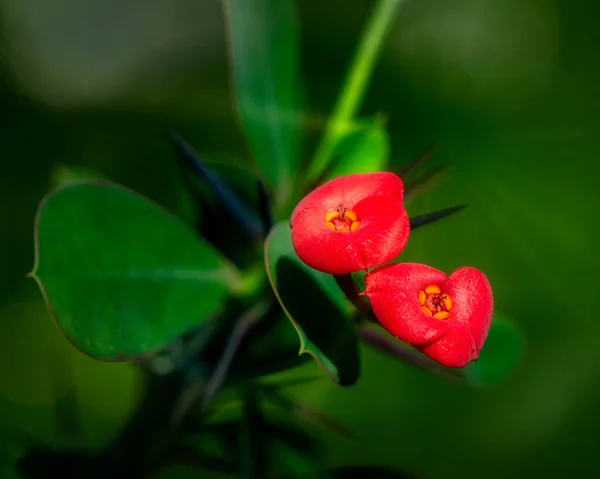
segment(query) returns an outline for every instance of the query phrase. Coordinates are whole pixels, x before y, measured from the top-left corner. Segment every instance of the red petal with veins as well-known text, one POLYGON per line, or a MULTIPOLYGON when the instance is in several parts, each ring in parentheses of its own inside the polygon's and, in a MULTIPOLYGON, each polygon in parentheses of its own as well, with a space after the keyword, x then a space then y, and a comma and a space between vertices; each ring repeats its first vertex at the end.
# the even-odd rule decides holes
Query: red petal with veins
POLYGON ((297 206, 291 216, 292 238, 294 248, 300 258, 307 264, 317 270, 332 274, 344 274, 367 269, 394 259, 405 248, 410 232, 410 222, 402 201, 404 189, 402 180, 397 175, 387 172, 379 172, 344 176, 328 181, 306 196, 297 206), (324 222, 324 216, 327 211, 335 211, 340 204, 356 213, 361 227, 353 232, 331 231, 324 222))
POLYGON ((392 196, 374 196, 362 200, 352 207, 362 225, 355 232, 341 232, 333 231, 326 226, 323 217, 324 212, 314 213, 310 210, 305 210, 297 215, 292 233, 293 246, 301 260, 313 268, 331 274, 344 274, 367 269, 394 259, 403 249, 408 241, 410 230, 409 218, 401 202, 392 196))
POLYGON ((412 263, 397 263, 377 268, 365 276, 366 286, 365 293, 369 297, 373 311, 385 329, 397 338, 411 344, 423 344, 440 338, 448 332, 449 328, 448 321, 436 319, 426 314, 421 310, 418 300, 418 293, 427 286, 433 284, 442 286, 446 279, 446 275, 442 272, 429 266, 412 263))

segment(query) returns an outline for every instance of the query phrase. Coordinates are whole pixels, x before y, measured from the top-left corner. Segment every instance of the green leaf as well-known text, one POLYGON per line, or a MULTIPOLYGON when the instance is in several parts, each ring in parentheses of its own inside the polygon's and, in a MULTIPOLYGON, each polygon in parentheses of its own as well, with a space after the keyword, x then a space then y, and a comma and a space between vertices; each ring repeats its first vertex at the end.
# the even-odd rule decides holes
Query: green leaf
POLYGON ((287 222, 279 222, 274 226, 265 244, 265 256, 267 271, 273 289, 282 307, 295 328, 300 339, 300 354, 309 353, 333 380, 342 385, 351 385, 357 380, 359 373, 358 341, 345 314, 353 307, 346 301, 332 276, 314 270, 303 263, 295 253, 291 240, 291 230, 287 222))
POLYGON ((355 173, 365 173, 385 170, 389 155, 389 138, 386 128, 378 118, 365 123, 355 130, 341 137, 333 150, 332 157, 332 167, 327 173, 324 179, 327 180, 339 176, 355 173))
POLYGON ((517 324, 506 316, 500 313, 495 313, 488 337, 478 359, 464 368, 463 372, 468 381, 474 385, 481 386, 491 386, 506 378, 520 362, 526 344, 524 336, 517 324))
POLYGON ((175 339, 179 335, 199 325, 220 311, 226 301, 230 287, 238 293, 241 281, 236 270, 175 216, 132 191, 108 181, 79 181, 56 189, 43 199, 38 209, 35 227, 36 264, 31 275, 37 282, 60 329, 81 351, 97 359, 107 361, 128 360, 140 354, 151 352, 175 339))
POLYGON ((329 300, 333 302, 338 309, 342 311, 345 316, 352 314, 355 310, 354 306, 349 301, 338 286, 333 275, 326 274, 318 271, 310 267, 300 260, 295 251, 292 244, 291 233, 291 229, 288 221, 280 221, 275 224, 270 233, 265 243, 265 258, 267 262, 267 274, 273 282, 272 271, 268 268, 276 266, 272 262, 280 257, 287 257, 295 262, 301 268, 304 273, 309 275, 316 283, 329 300))
POLYGON ((292 189, 292 182, 297 171, 300 134, 299 57, 299 29, 293 0, 223 0, 229 32, 235 92, 241 123, 254 157, 264 174, 268 184, 276 189, 276 200, 280 202, 287 199, 292 189))

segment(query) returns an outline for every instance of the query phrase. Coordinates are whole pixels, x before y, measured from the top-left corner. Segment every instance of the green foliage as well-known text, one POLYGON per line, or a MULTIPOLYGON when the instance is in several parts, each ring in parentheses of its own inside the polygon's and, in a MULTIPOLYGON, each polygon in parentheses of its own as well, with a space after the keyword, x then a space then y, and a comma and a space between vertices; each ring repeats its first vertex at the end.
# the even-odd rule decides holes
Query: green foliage
POLYGON ((192 230, 171 214, 128 189, 103 181, 80 181, 54 190, 40 204, 36 221, 36 263, 32 274, 44 293, 49 308, 63 333, 80 349, 95 358, 108 361, 125 360, 154 350, 173 340, 186 331, 201 324, 220 311, 231 288, 240 289, 240 279, 236 270, 211 247, 195 236, 192 230))
POLYGON ((291 231, 287 222, 280 222, 272 230, 265 244, 265 257, 267 270, 271 284, 282 307, 298 333, 300 340, 300 354, 307 353, 314 357, 326 373, 335 381, 342 385, 351 385, 357 380, 359 372, 359 360, 357 339, 344 312, 344 299, 332 276, 313 270, 302 262, 295 253, 291 240, 291 231))
MULTIPOLYGON (((377 326, 377 335, 366 329, 353 330, 358 314, 333 277, 310 268, 295 255, 287 220, 272 226, 272 208, 286 210, 296 189, 340 175, 385 170, 389 161, 390 138, 382 117, 357 118, 376 61, 402 2, 398 0, 380 0, 375 5, 322 139, 306 175, 299 175, 301 104, 299 29, 293 0, 223 0, 229 35, 234 93, 241 127, 267 188, 253 172, 227 162, 215 163, 199 158, 181 138, 175 138, 175 146, 189 174, 183 178, 189 192, 181 209, 194 231, 180 220, 131 190, 96 178, 101 175, 84 168, 59 167, 52 172, 52 184, 60 186, 41 202, 36 222, 36 264, 32 272, 61 331, 79 350, 101 361, 122 361, 144 356, 143 369, 152 377, 145 399, 159 440, 139 438, 132 448, 158 450, 172 439, 161 437, 182 421, 198 405, 197 429, 189 435, 210 430, 204 422, 222 388, 242 395, 241 419, 227 423, 217 435, 227 453, 220 456, 192 449, 194 467, 240 473, 247 479, 268 477, 276 471, 293 476, 319 477, 323 455, 309 435, 295 426, 272 421, 261 408, 262 395, 285 411, 286 419, 326 426, 349 438, 356 437, 336 420, 273 387, 255 388, 260 376, 289 369, 313 357, 326 374, 338 384, 346 387, 358 381, 360 366, 358 338, 399 359, 446 378, 466 380, 475 386, 491 386, 505 378, 521 359, 525 339, 514 323, 497 313, 479 360, 461 370, 442 367, 409 345, 401 343, 377 326), (253 304, 249 314, 236 319, 233 310, 253 304), (258 249, 263 243, 267 279, 264 274, 258 249), (209 321, 223 313, 223 322, 209 321), (230 261, 245 271, 243 277, 230 261)), ((403 474, 378 467, 347 467, 327 472, 327 477, 353 477, 406 478, 403 474)), ((462 205, 411 218, 412 229, 440 220, 462 209, 462 205)), ((407 198, 430 185, 442 170, 438 167, 406 186, 407 198)), ((147 424, 142 410, 131 423, 147 424)), ((28 459, 43 471, 47 469, 32 455, 28 459)), ((363 282, 362 273, 353 275, 359 287, 363 282)), ((109 476, 113 465, 103 463, 109 476)), ((422 163, 419 159, 412 162, 414 169, 422 163)))
POLYGON ((299 32, 293 0, 223 0, 229 29, 229 35, 235 91, 240 120, 252 153, 271 187, 275 188, 278 202, 287 199, 291 193, 293 179, 297 172, 300 132, 300 118, 301 114, 298 71, 299 67, 299 32))
POLYGON ((340 140, 347 132, 362 102, 364 95, 382 46, 396 18, 397 13, 401 4, 401 0, 380 0, 374 7, 372 15, 366 26, 361 40, 348 72, 346 80, 342 87, 322 140, 309 168, 308 175, 310 181, 318 178, 327 167, 332 158, 332 153, 340 140))

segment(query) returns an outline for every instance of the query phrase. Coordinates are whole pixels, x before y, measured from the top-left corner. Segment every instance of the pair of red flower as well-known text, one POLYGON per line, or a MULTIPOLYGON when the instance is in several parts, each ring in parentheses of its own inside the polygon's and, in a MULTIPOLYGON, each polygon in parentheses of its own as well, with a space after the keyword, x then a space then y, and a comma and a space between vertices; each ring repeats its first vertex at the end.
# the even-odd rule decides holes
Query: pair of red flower
POLYGON ((339 177, 329 181, 317 188, 300 201, 291 216, 293 246, 301 260, 315 269, 329 274, 342 275, 363 270, 367 271, 365 293, 369 299, 374 313, 383 327, 397 338, 410 344, 441 364, 452 367, 463 367, 478 357, 487 337, 493 313, 493 299, 490 285, 484 274, 475 268, 463 267, 456 270, 449 276, 427 265, 411 263, 398 263, 379 266, 395 258, 406 246, 410 232, 410 222, 403 204, 404 186, 400 177, 388 171, 339 177))

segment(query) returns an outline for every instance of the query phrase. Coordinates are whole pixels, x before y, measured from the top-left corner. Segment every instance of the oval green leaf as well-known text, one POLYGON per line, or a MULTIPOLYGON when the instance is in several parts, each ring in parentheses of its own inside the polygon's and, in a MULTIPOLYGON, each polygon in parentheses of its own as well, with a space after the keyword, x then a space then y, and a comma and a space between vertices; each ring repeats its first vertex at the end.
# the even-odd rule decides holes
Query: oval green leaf
POLYGON ((381 120, 375 118, 361 123, 359 127, 341 137, 334 148, 331 161, 335 162, 326 176, 326 180, 339 176, 357 173, 364 173, 381 171, 385 170, 388 161, 390 148, 387 130, 381 120))
POLYGON ((346 315, 352 308, 335 282, 333 276, 316 271, 304 264, 298 257, 293 248, 291 238, 291 230, 287 222, 281 221, 274 226, 265 243, 265 257, 267 272, 274 291, 281 305, 297 332, 300 340, 300 354, 306 353, 311 355, 331 378, 340 385, 349 386, 358 379, 360 366, 357 338, 346 315))
POLYGON ((78 349, 97 359, 105 361, 129 360, 138 355, 154 351, 188 330, 201 324, 223 307, 230 289, 238 290, 241 283, 237 270, 175 216, 135 192, 108 181, 99 180, 74 182, 54 190, 42 200, 38 209, 35 226, 36 263, 31 275, 37 281, 50 311, 62 332, 78 349))
POLYGON ((270 185, 276 189, 276 199, 283 202, 291 192, 293 179, 296 173, 300 140, 300 119, 301 113, 299 89, 299 29, 294 2, 290 0, 223 0, 229 34, 235 95, 241 124, 254 157, 270 185))
POLYGON ((505 379, 518 365, 525 350, 526 342, 523 333, 515 322, 501 313, 495 313, 487 339, 478 359, 464 368, 463 372, 467 380, 475 386, 491 386, 505 379))

